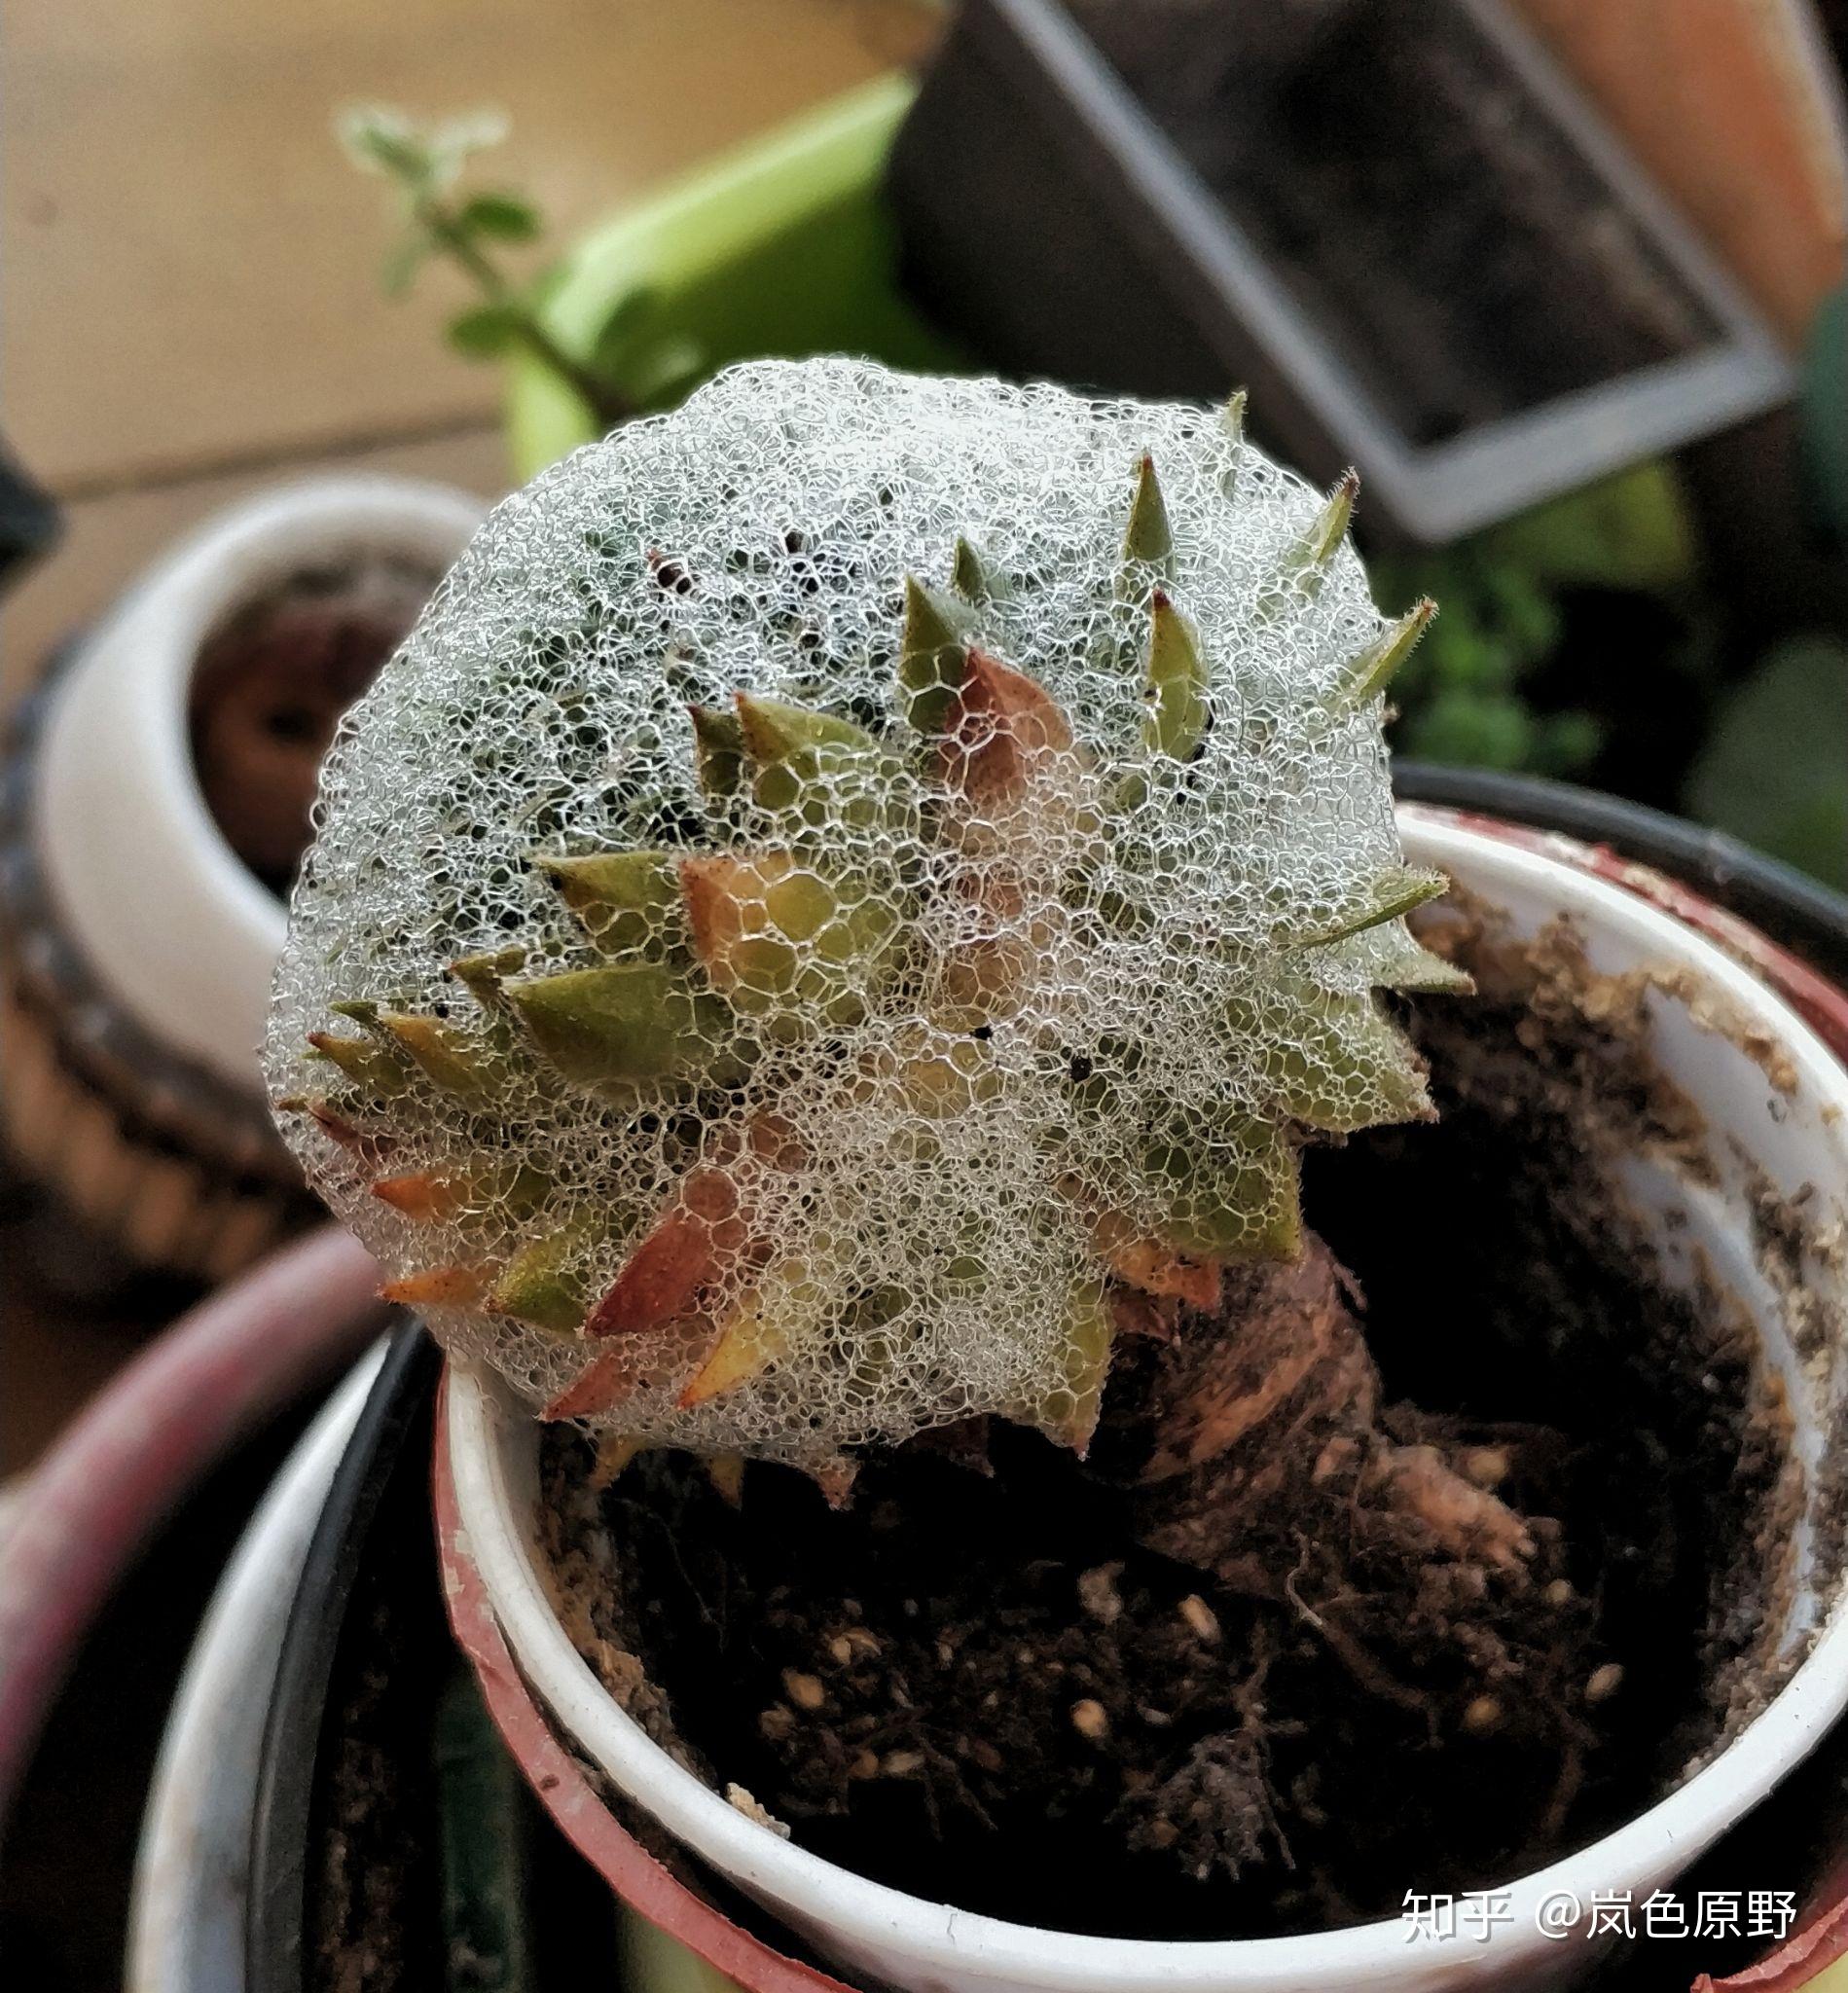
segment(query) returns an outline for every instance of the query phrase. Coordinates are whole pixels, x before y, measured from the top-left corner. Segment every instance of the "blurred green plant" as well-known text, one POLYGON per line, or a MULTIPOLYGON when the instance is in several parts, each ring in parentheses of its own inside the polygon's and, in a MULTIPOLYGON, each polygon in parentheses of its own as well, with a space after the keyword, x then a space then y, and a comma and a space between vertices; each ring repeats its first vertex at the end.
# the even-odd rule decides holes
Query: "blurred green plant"
POLYGON ((463 192, 459 185, 471 156, 503 142, 508 127, 504 114, 488 109, 421 126, 394 106, 369 104, 346 107, 336 118, 336 131, 350 160, 363 170, 387 180, 398 196, 402 232, 386 256, 380 279, 387 296, 405 296, 425 265, 441 259, 460 271, 478 294, 478 302, 451 317, 445 332, 452 348, 471 359, 497 360, 523 345, 569 383, 607 428, 634 413, 630 403, 607 379, 562 350, 538 316, 544 281, 518 281, 501 267, 501 251, 537 242, 545 231, 536 205, 521 195, 499 190, 463 192))
MULTIPOLYGON (((1442 560, 1420 564, 1421 592, 1431 592, 1441 607, 1424 642, 1402 670, 1394 692, 1401 715, 1394 732, 1395 748, 1411 756, 1442 763, 1567 777, 1588 769, 1603 743, 1604 729, 1588 711, 1538 711, 1523 692, 1523 681, 1555 652, 1563 621, 1556 594, 1529 570, 1494 560, 1469 547, 1459 547, 1442 560)), ((1389 602, 1406 590, 1395 574, 1380 592, 1389 602)))
POLYGON ((1820 634, 1794 639, 1773 649, 1751 675, 1731 690, 1720 707, 1706 745, 1689 774, 1685 796, 1689 814, 1806 871, 1833 887, 1848 888, 1848 644, 1836 636, 1820 634))
POLYGON ((1555 500, 1428 557, 1378 558, 1371 564, 1382 608, 1395 614, 1426 594, 1437 600, 1440 614, 1394 685, 1400 715, 1392 738, 1398 752, 1437 762, 1566 778, 1587 775, 1607 745, 1610 721, 1583 707, 1550 707, 1536 680, 1559 661, 1573 598, 1588 591, 1618 591, 1684 607, 1694 592, 1698 569, 1691 530, 1671 472, 1648 463, 1555 500))

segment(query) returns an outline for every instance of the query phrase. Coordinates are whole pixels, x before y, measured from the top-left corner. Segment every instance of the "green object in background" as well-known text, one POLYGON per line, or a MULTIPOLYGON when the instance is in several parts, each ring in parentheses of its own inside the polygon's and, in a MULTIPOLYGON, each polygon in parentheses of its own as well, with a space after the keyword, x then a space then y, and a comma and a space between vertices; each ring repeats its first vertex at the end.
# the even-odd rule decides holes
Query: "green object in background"
POLYGON ((1807 340, 1800 409, 1804 469, 1812 501, 1836 545, 1848 546, 1848 286, 1831 293, 1819 309, 1807 340))
POLYGON ((1670 597, 1687 591, 1697 578, 1698 561, 1693 527, 1679 482, 1666 462, 1642 463, 1573 492, 1562 495, 1476 535, 1468 544, 1485 560, 1555 587, 1594 586, 1670 597))
POLYGON ((674 1939, 627 1908, 622 1917, 622 1945, 626 1984, 635 1993, 737 1993, 737 1984, 674 1939))
POLYGON ((1439 763, 1569 778, 1584 776, 1606 744, 1607 725, 1597 714, 1576 708, 1549 709, 1531 697, 1533 679, 1560 656, 1567 598, 1579 591, 1627 592, 1684 610, 1697 596, 1698 562, 1693 530, 1678 481, 1669 465, 1651 462, 1633 467, 1430 555, 1373 562, 1377 598, 1386 614, 1398 613, 1423 595, 1439 603, 1431 629, 1394 685, 1401 713, 1392 736, 1395 751, 1439 763))
MULTIPOLYGON (((670 406, 715 370, 745 358, 849 352, 908 369, 954 370, 959 357, 919 319, 897 290, 895 240, 880 193, 890 141, 916 91, 911 80, 895 73, 848 92, 648 198, 569 250, 547 282, 538 314, 555 341, 644 412, 670 406)), ((599 433, 586 402, 537 357, 521 351, 510 358, 506 422, 516 474, 523 481, 599 433)))
POLYGON ((1703 752, 1689 773, 1685 801, 1689 815, 1803 869, 1831 886, 1848 888, 1848 643, 1830 635, 1794 639, 1775 650, 1722 701, 1703 752))
POLYGON ((527 1849, 525 1796, 520 1773, 490 1721, 472 1674, 457 1668, 444 1686, 435 1709, 432 1749, 437 1780, 441 1850, 444 1985, 453 1993, 533 1993, 537 1980, 527 1911, 527 1849))

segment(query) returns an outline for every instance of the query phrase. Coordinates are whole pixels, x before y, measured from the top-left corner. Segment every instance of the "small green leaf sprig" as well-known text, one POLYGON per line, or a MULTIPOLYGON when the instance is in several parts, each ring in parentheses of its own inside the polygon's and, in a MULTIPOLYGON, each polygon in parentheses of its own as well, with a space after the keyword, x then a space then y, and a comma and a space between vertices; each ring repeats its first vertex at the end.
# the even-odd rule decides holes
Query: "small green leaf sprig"
POLYGON ((395 107, 366 103, 347 107, 336 119, 336 131, 349 158, 360 169, 387 180, 399 195, 402 228, 382 266, 381 282, 387 296, 403 297, 427 262, 445 260, 463 272, 479 301, 452 317, 445 332, 452 348, 469 359, 497 359, 523 345, 568 384, 606 429, 628 418, 634 408, 616 386, 562 347, 538 315, 538 287, 513 278, 501 266, 502 251, 538 242, 544 233, 540 213, 529 199, 505 190, 463 191, 459 185, 471 156, 503 142, 509 126, 503 113, 480 110, 422 127, 395 107))

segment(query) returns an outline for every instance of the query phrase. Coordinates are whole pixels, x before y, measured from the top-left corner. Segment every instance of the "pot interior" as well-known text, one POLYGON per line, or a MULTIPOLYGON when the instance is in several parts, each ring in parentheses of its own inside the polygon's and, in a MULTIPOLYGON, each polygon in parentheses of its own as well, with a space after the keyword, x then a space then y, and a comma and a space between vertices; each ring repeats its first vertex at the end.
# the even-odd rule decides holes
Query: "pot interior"
MULTIPOLYGON (((1842 1413, 1843 1186, 1848 1186, 1844 1078, 1822 1045, 1754 979, 1661 913, 1599 882, 1434 815, 1407 811, 1408 857, 1443 866, 1462 888, 1458 918, 1479 922, 1516 949, 1554 932, 1584 976, 1587 1004, 1607 1003, 1633 1022, 1660 1090, 1649 1100, 1614 1103, 1610 1142, 1589 1138, 1562 1169, 1580 1169, 1587 1210, 1607 1202, 1688 1321, 1727 1325, 1715 1348, 1733 1356, 1698 1388, 1737 1399, 1729 1431, 1757 1436, 1719 1470, 1753 1481, 1753 1512, 1734 1546, 1757 1561, 1756 1591, 1733 1593, 1728 1680, 1706 1728, 1674 1770, 1614 1816, 1586 1823, 1603 1838, 1574 1859, 1595 1864, 1601 1884, 1654 1886, 1689 1860, 1746 1804, 1763 1794, 1848 1696, 1848 1659, 1834 1623, 1841 1580, 1841 1506, 1830 1465, 1842 1413), (1810 1652, 1801 1697, 1776 1692, 1810 1652), (1648 1139, 1624 1143, 1615 1105, 1648 1139)), ((832 1863, 757 1829, 719 1795, 730 1771, 685 1736, 658 1687, 589 1620, 547 1567, 537 1431, 504 1403, 487 1432, 487 1459, 456 1456, 458 1500, 516 1649, 557 1714, 618 1784, 715 1864, 851 1955, 853 1924, 867 1944, 937 1941, 922 1925, 909 1939, 890 1921, 941 1916, 911 1896, 855 1883, 837 1864, 861 1866, 852 1840, 828 1847, 832 1863), (561 1605, 579 1652, 566 1660, 561 1605), (583 1656, 603 1663, 601 1693, 583 1656)), ((951 1951, 1028 1937, 1006 1916, 1005 1896, 974 1905, 951 1951)), ((1141 1944, 1209 1975, 1219 1944, 1141 1944)), ((1495 1254, 1499 1241, 1476 1231, 1447 1241, 1454 1258, 1495 1254)), ((1373 1926, 1381 1962, 1403 1942, 1396 1921, 1373 1926)), ((1539 1866, 1535 1860, 1473 1877, 1474 1887, 1539 1866)))
POLYGON ((360 545, 340 557, 294 566, 252 585, 223 610, 199 645, 189 687, 189 725, 194 765, 206 807, 232 851, 272 891, 285 897, 308 839, 319 770, 340 720, 406 636, 441 576, 441 564, 418 553, 360 545))
MULTIPOLYGON (((1788 1446, 1801 1472, 1800 1495, 1791 1503, 1787 1579, 1770 1596, 1777 1616, 1766 1658, 1789 1671, 1839 1600, 1845 1578, 1840 1457, 1848 1402, 1842 1360, 1848 1330, 1848 1120, 1842 1109, 1848 1075, 1809 1030, 1767 996, 1750 972, 1706 944, 1666 954, 1661 917, 1618 891, 1570 916, 1589 969, 1645 989, 1649 1058, 1667 1086, 1678 1091, 1697 1117, 1692 1127, 1600 1157, 1664 1275, 1697 1299, 1703 1311, 1732 1307, 1749 1326, 1758 1369, 1789 1414, 1788 1446)), ((1407 811, 1407 851, 1445 868, 1466 890, 1477 890, 1518 940, 1529 940, 1559 920, 1554 871, 1539 858, 1511 866, 1504 852, 1486 869, 1439 812, 1407 811)))

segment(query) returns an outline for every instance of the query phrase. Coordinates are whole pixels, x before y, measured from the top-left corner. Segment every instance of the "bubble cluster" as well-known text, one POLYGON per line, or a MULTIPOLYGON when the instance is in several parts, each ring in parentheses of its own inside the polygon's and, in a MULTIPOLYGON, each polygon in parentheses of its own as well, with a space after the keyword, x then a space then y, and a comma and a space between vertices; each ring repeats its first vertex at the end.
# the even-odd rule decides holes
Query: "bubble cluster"
POLYGON ((317 1190, 381 1258, 453 1353, 496 1365, 535 1406, 626 1435, 805 1460, 990 1411, 1084 1442, 1123 1295, 1209 1302, 1223 1259, 1295 1249, 1297 1141, 1426 1110, 1420 1072, 1372 993, 1441 976, 1395 917, 1435 884, 1402 870, 1380 732, 1382 684, 1417 628, 1382 623, 1344 533, 1347 510, 1263 458, 1222 413, 900 375, 836 360, 731 369, 682 407, 581 451, 497 508, 344 728, 330 757, 278 980, 266 1063, 285 1128, 317 1190))

